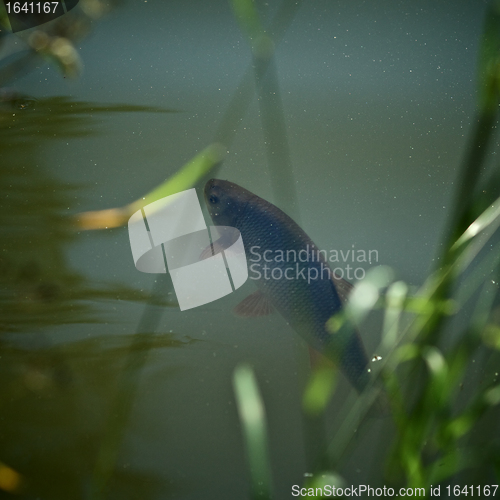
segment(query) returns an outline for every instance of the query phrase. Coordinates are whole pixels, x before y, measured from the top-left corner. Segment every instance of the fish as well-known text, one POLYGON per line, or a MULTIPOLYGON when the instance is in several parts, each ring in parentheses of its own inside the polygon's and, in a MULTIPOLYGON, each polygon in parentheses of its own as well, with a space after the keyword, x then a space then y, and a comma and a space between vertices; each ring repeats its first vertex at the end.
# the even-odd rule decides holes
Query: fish
MULTIPOLYGON (((242 187, 226 180, 210 179, 204 187, 204 195, 208 211, 215 225, 233 227, 239 230, 243 241, 248 267, 249 276, 257 286, 257 290, 236 306, 234 313, 242 317, 265 316, 277 311, 286 321, 310 346, 337 365, 355 389, 360 393, 365 389, 370 381, 369 362, 359 333, 352 327, 341 328, 333 334, 327 328, 328 320, 342 311, 353 288, 349 282, 336 275, 330 268, 323 254, 300 226, 279 208, 242 187)), ((228 247, 233 243, 222 238, 213 243, 213 254, 228 247)))

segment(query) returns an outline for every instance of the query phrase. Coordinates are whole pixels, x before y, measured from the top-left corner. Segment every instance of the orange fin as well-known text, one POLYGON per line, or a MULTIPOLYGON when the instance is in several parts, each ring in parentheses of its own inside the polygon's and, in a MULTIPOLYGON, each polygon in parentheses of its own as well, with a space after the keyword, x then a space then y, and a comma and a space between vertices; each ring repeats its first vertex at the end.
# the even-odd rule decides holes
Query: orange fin
POLYGON ((260 291, 256 291, 247 297, 234 308, 234 312, 237 316, 244 317, 256 317, 265 316, 274 313, 274 308, 268 298, 260 291))
POLYGON ((208 258, 213 256, 212 249, 212 245, 208 245, 201 253, 199 257, 200 260, 204 260, 208 258))
POLYGON ((209 245, 204 249, 200 255, 199 259, 204 260, 217 254, 221 252, 226 249, 219 241, 215 241, 213 244, 209 245))

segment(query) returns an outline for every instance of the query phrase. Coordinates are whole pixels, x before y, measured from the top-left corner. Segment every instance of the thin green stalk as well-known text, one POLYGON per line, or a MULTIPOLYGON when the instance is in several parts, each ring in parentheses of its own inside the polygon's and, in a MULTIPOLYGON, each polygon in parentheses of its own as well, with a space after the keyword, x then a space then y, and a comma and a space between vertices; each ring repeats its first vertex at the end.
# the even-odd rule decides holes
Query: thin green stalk
MULTIPOLYGON (((438 286, 434 298, 438 301, 446 300, 449 295, 454 275, 447 272, 459 256, 463 248, 454 247, 455 242, 467 229, 477 215, 474 210, 483 167, 496 122, 500 97, 500 0, 492 0, 486 13, 485 22, 481 44, 479 51, 479 105, 480 109, 462 166, 449 223, 442 246, 441 257, 438 262, 445 277, 438 286)), ((443 316, 436 311, 428 319, 422 330, 421 340, 428 338, 429 343, 434 343, 443 322, 443 316)))
MULTIPOLYGON (((223 144, 229 148, 233 141, 239 124, 242 120, 254 96, 254 69, 252 64, 246 71, 239 84, 232 96, 229 104, 222 118, 215 135, 215 142, 223 144)), ((303 0, 299 0, 294 2, 286 1, 282 2, 280 8, 270 26, 269 31, 272 34, 275 46, 279 44, 301 5, 303 0)))
MULTIPOLYGON (((145 308, 138 324, 136 332, 132 339, 121 375, 118 381, 115 397, 111 403, 109 412, 103 435, 103 440, 99 449, 91 481, 89 500, 104 500, 110 480, 116 467, 116 463, 128 424, 133 404, 136 399, 140 376, 150 350, 152 338, 162 316, 163 308, 148 303, 145 308)), ((152 293, 152 297, 162 296, 166 285, 167 276, 159 274, 156 278, 152 293)))
MULTIPOLYGON (((291 160, 287 136, 285 120, 274 56, 275 43, 266 32, 261 23, 254 4, 251 0, 231 0, 233 10, 243 32, 247 33, 251 45, 258 100, 272 186, 276 197, 277 204, 298 221, 298 205, 291 160)), ((290 3, 285 0, 284 4, 290 3)))
POLYGON ((264 406, 252 368, 247 365, 239 365, 234 372, 233 383, 240 420, 242 425, 250 472, 251 476, 252 500, 270 500, 272 496, 271 468, 269 458, 265 413, 264 406))

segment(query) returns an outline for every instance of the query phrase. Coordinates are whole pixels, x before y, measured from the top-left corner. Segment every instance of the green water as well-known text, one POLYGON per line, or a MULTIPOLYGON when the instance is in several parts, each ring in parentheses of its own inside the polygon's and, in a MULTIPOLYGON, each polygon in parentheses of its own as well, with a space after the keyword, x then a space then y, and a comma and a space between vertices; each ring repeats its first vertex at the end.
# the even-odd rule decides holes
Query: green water
MULTIPOLYGON (((250 498, 250 473, 232 383, 234 368, 243 361, 252 364, 266 409, 274 499, 292 498, 292 485, 303 485, 319 446, 305 425, 300 402, 309 372, 306 346, 279 315, 246 320, 232 316, 231 309, 255 289, 250 280, 232 295, 183 313, 173 304, 169 278, 140 273, 134 266, 126 227, 88 231, 75 226, 73 216, 85 211, 122 207, 146 195, 212 142, 236 89, 252 61, 249 45, 226 2, 128 1, 91 25, 91 34, 74 44, 84 65, 82 75, 72 81, 44 59, 2 84, 34 100, 0 102, 0 464, 15 470, 20 482, 13 492, 0 481, 0 493, 7 498, 46 499, 227 499, 250 498)), ((388 265, 411 287, 421 286, 439 253, 459 169, 475 117, 477 55, 486 2, 303 2, 275 51, 276 71, 291 166, 286 179, 297 195, 284 201, 320 249, 377 251, 377 262, 360 264, 365 272, 377 265, 388 265)), ((237 130, 217 177, 229 179, 277 205, 283 197, 270 172, 261 108, 255 98, 230 130, 237 130)), ((386 474, 383 461, 395 432, 390 417, 370 420, 353 439, 336 470, 348 484, 398 484, 398 479, 386 474)), ((327 441, 336 434, 346 416, 343 410, 357 398, 349 384, 340 375, 338 388, 324 415, 327 441)), ((498 360, 485 353, 471 369, 464 393, 471 395, 498 371, 498 360)), ((376 355, 383 313, 373 313, 360 329, 368 355, 376 355)), ((33 30, 0 37, 0 56, 5 60, 22 47, 33 30)), ((484 417, 484 427, 475 431, 472 440, 498 440, 498 413, 484 417)), ((277 3, 256 2, 260 16, 267 21, 277 14, 277 3)), ((493 166, 499 144, 494 139, 485 169, 493 166)), ((449 339, 454 339, 466 312, 450 328, 449 339)))

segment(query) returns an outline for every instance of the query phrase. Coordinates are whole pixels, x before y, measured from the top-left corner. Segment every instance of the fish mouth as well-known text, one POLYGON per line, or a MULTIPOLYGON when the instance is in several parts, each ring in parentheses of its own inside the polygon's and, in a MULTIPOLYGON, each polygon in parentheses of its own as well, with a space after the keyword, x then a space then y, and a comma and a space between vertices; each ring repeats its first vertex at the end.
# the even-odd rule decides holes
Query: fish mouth
POLYGON ((227 193, 232 184, 228 181, 212 178, 206 182, 204 189, 204 196, 206 201, 208 201, 210 194, 214 194, 218 196, 222 193, 226 192, 227 193))
POLYGON ((204 189, 204 196, 207 206, 210 206, 209 202, 209 198, 211 193, 216 186, 217 184, 217 179, 211 179, 206 182, 204 189))
POLYGON ((210 202, 210 197, 214 196, 218 198, 220 194, 219 181, 218 179, 211 179, 206 182, 204 189, 204 196, 206 205, 209 213, 215 223, 214 217, 219 216, 220 204, 214 205, 210 202))
POLYGON ((212 178, 206 182, 204 189, 204 193, 206 199, 207 196, 209 191, 216 185, 217 181, 217 179, 212 178))

